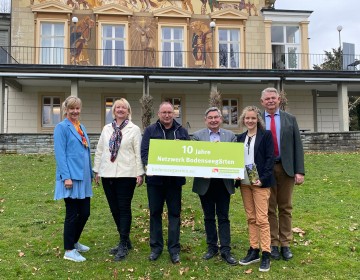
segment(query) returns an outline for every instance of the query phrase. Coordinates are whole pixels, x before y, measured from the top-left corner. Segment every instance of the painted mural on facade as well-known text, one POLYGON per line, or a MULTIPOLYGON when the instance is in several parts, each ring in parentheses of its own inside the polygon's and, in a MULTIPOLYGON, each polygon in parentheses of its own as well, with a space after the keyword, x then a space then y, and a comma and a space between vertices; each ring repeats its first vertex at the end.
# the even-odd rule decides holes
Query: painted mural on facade
MULTIPOLYGON (((258 16, 259 0, 237 0, 232 1, 226 0, 227 1, 209 0, 55 0, 63 4, 65 4, 77 10, 89 10, 109 4, 118 4, 126 7, 136 12, 151 12, 157 9, 172 6, 178 7, 195 14, 200 14, 205 15, 212 12, 228 8, 231 8, 248 13, 251 16, 258 16)), ((30 0, 31 5, 47 2, 52 0, 30 0)))
POLYGON ((90 15, 86 15, 79 18, 79 22, 71 27, 70 42, 71 64, 76 65, 74 64, 83 65, 92 65, 95 61, 90 60, 94 60, 94 55, 90 55, 88 49, 94 49, 94 43, 91 39, 94 37, 94 33, 95 21, 90 15), (89 59, 92 57, 93 59, 89 59))

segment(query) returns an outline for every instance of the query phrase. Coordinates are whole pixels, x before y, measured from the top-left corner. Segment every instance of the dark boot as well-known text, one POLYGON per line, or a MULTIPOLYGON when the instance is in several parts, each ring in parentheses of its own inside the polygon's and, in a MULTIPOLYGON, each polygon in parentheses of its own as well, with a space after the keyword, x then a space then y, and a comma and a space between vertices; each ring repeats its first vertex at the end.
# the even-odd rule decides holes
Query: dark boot
POLYGON ((262 272, 268 272, 270 269, 270 256, 271 256, 270 252, 263 251, 262 254, 261 262, 260 264, 259 271, 262 272))
POLYGON ((260 260, 259 254, 260 250, 258 249, 253 249, 251 246, 245 258, 242 259, 238 262, 242 265, 248 265, 253 263, 261 261, 260 260))
POLYGON ((119 261, 124 260, 128 253, 128 248, 126 243, 121 242, 118 247, 118 250, 116 254, 114 259, 115 261, 119 261))

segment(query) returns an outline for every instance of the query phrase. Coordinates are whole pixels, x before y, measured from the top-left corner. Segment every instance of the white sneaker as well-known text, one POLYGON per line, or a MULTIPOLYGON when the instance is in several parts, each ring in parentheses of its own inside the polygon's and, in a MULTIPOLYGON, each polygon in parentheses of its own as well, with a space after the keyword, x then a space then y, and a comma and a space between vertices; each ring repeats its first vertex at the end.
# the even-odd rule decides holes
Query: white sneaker
POLYGON ((90 250, 90 248, 89 247, 78 242, 74 244, 74 248, 79 252, 86 252, 90 250))
POLYGON ((86 260, 86 258, 85 258, 75 249, 74 249, 70 251, 65 251, 64 257, 62 258, 76 262, 82 262, 86 260))

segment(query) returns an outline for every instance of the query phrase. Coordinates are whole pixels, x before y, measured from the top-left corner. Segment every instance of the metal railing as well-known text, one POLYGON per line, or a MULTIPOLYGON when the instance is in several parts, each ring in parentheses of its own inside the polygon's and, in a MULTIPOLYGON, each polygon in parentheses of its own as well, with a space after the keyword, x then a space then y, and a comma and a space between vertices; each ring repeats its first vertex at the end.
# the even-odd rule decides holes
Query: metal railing
MULTIPOLYGON (((244 53, 226 52, 208 52, 201 53, 193 51, 178 51, 178 52, 147 50, 129 50, 107 49, 93 49, 85 47, 81 50, 70 48, 36 47, 18 46, 6 47, 0 45, 0 64, 39 64, 105 66, 148 67, 212 68, 256 69, 300 70, 313 70, 316 64, 322 68, 329 58, 324 54, 284 53, 254 53, 248 52, 244 53)), ((326 70, 338 71, 342 70, 355 71, 360 70, 360 55, 342 55, 336 66, 326 70)))

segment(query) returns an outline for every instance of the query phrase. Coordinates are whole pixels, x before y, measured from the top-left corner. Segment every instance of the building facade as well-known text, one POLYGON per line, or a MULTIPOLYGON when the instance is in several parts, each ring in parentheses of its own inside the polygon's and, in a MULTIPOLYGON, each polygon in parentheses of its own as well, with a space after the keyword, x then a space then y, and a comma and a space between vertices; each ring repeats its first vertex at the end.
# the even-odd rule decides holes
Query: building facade
POLYGON ((262 0, 128 0, 19 0, 12 3, 9 40, 3 40, 0 67, 0 88, 1 92, 0 123, 1 133, 51 133, 54 127, 61 119, 61 104, 68 95, 76 95, 83 100, 82 121, 90 133, 99 133, 104 125, 111 121, 111 107, 114 100, 123 97, 129 100, 133 110, 133 121, 142 126, 142 109, 139 100, 144 96, 153 96, 152 122, 157 119, 157 106, 166 99, 174 104, 177 120, 191 132, 203 127, 203 113, 209 105, 209 91, 220 91, 222 98, 224 127, 238 133, 242 131, 238 118, 244 106, 259 104, 261 90, 269 86, 276 87, 286 92, 288 101, 288 111, 296 116, 301 130, 313 132, 347 131, 349 127, 347 106, 349 94, 360 96, 358 71, 312 71, 312 65, 321 63, 309 51, 308 30, 310 11, 294 10, 279 10, 274 8, 274 1, 262 0))

